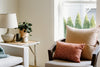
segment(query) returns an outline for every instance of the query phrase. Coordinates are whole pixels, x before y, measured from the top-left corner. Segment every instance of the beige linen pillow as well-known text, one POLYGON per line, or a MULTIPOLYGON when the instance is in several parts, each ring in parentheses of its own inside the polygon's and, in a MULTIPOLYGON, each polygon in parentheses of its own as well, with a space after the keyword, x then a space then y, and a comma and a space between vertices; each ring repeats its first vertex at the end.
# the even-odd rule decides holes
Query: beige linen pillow
POLYGON ((65 26, 67 27, 67 31, 66 42, 71 43, 85 43, 85 46, 82 52, 82 57, 80 58, 87 59, 91 60, 92 58, 92 52, 94 51, 96 42, 97 40, 97 36, 98 30, 96 28, 86 29, 79 29, 73 28, 69 26, 65 26))

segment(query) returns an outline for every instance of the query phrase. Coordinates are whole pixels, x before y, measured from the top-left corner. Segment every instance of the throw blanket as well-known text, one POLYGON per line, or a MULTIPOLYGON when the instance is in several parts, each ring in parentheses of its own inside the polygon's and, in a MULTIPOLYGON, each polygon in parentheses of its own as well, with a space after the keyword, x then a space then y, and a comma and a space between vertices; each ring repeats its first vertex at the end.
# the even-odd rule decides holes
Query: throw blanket
POLYGON ((0 58, 5 58, 9 56, 10 55, 5 54, 5 53, 4 49, 0 46, 0 58))

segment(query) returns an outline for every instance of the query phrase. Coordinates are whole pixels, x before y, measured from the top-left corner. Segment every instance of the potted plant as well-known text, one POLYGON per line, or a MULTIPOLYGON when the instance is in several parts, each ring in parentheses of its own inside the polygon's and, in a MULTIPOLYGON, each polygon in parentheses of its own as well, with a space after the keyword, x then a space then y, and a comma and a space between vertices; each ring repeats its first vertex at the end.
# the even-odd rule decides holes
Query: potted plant
POLYGON ((21 22, 23 23, 19 23, 18 28, 20 31, 21 38, 23 39, 23 42, 27 42, 28 40, 29 33, 32 32, 32 27, 31 29, 32 25, 33 24, 26 22, 21 22))

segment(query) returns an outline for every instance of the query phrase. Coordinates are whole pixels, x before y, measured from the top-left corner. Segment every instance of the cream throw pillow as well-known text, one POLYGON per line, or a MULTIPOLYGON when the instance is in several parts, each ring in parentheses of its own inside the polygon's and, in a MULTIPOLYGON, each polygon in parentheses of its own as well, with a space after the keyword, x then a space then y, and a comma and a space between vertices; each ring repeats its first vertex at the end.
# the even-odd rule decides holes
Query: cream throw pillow
POLYGON ((71 43, 85 43, 85 46, 82 52, 82 56, 80 56, 84 59, 88 59, 91 60, 92 58, 92 53, 95 48, 95 45, 97 40, 97 36, 98 30, 96 28, 86 29, 79 29, 73 28, 69 26, 65 26, 67 27, 67 31, 66 42, 71 43))

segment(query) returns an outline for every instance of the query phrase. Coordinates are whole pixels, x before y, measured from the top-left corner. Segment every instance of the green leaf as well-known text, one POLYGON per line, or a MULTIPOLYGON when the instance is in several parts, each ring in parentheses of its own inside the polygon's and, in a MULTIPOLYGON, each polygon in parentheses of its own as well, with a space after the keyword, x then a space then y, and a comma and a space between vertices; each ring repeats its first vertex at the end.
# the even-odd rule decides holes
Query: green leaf
POLYGON ((32 24, 27 22, 21 22, 20 24, 19 22, 18 29, 22 30, 25 29, 25 32, 29 33, 32 32, 32 27, 31 29, 32 24))
POLYGON ((30 30, 28 29, 26 29, 28 34, 29 32, 30 34, 30 30))
POLYGON ((29 36, 32 36, 30 33, 29 36))
POLYGON ((20 30, 23 30, 23 27, 21 27, 20 30))
POLYGON ((25 24, 25 22, 22 23, 25 24))
POLYGON ((32 26, 32 24, 30 23, 27 25, 32 26))

